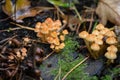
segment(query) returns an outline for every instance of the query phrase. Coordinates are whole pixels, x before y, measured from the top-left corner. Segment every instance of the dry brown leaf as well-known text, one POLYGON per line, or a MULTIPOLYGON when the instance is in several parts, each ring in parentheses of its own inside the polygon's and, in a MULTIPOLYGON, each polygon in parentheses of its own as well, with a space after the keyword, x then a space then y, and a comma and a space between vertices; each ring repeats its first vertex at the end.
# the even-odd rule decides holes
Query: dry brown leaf
POLYGON ((54 8, 44 7, 31 7, 31 3, 30 5, 31 2, 28 0, 17 0, 16 3, 14 3, 10 0, 6 0, 4 5, 2 5, 2 9, 4 12, 5 13, 9 16, 11 17, 11 19, 15 20, 17 22, 24 22, 21 20, 27 17, 33 17, 37 15, 39 13, 45 10, 53 9, 54 8))
POLYGON ((120 0, 99 0, 98 7, 97 5, 96 12, 100 18, 101 19, 101 23, 105 25, 106 25, 107 21, 109 21, 117 25, 120 25, 120 0))

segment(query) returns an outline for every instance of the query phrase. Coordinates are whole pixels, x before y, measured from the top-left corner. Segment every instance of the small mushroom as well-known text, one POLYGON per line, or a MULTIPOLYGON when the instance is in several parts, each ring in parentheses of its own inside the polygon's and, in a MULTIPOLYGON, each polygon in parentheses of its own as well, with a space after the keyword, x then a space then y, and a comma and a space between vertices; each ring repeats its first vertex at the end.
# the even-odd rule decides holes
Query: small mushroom
POLYGON ((112 45, 108 47, 107 50, 108 52, 112 52, 116 53, 118 50, 116 46, 114 45, 112 45))
POLYGON ((89 34, 87 31, 83 31, 79 33, 79 37, 85 39, 89 34))
POLYGON ((117 57, 116 53, 114 52, 109 51, 105 53, 105 57, 109 59, 113 64, 114 60, 114 59, 118 58, 117 57))
POLYGON ((39 31, 43 34, 49 34, 49 29, 46 27, 43 28, 39 31))
POLYGON ((63 44, 62 42, 59 46, 60 49, 63 49, 65 46, 64 42, 63 44))
POLYGON ((58 38, 55 38, 54 40, 54 44, 58 46, 59 44, 60 46, 60 42, 58 38))
POLYGON ((103 28, 105 29, 100 30, 100 34, 105 35, 107 33, 105 32, 111 31, 107 28, 103 28))
POLYGON ((96 40, 96 36, 93 34, 89 34, 88 37, 87 35, 85 39, 90 42, 94 42, 96 40))
POLYGON ((26 53, 27 51, 27 49, 26 48, 23 48, 22 47, 21 52, 26 53))
POLYGON ((54 43, 54 38, 52 37, 47 37, 47 42, 51 44, 52 43, 54 43))
POLYGON ((65 40, 65 36, 64 35, 60 35, 60 40, 63 41, 65 40))
POLYGON ((110 37, 116 37, 115 33, 112 31, 107 31, 105 34, 105 36, 110 37))
POLYGON ((112 44, 116 44, 117 42, 116 38, 114 37, 110 37, 106 39, 106 43, 112 45, 112 44))
POLYGON ((51 18, 47 18, 44 23, 48 25, 50 25, 54 24, 53 20, 51 18))
POLYGON ((98 30, 94 30, 92 33, 92 34, 97 35, 99 35, 99 31, 98 30))
POLYGON ((97 35, 97 37, 96 35, 97 39, 101 39, 101 40, 105 37, 101 34, 97 35))
POLYGON ((41 22, 37 22, 37 24, 35 26, 35 32, 39 32, 40 30, 41 22))
POLYGON ((99 45, 103 45, 103 41, 101 39, 97 39, 96 37, 95 43, 99 45))
POLYGON ((37 37, 42 38, 44 37, 42 33, 40 32, 38 32, 37 35, 37 37))
POLYGON ((11 55, 7 57, 10 59, 11 60, 15 59, 14 58, 14 56, 11 55))
POLYGON ((62 25, 60 21, 61 20, 57 20, 55 21, 54 22, 54 26, 61 26, 62 25))
POLYGON ((99 51, 100 50, 100 46, 98 44, 94 43, 91 45, 91 49, 94 51, 99 51))
POLYGON ((104 29, 104 25, 102 24, 98 24, 96 27, 97 30, 101 30, 104 29))
POLYGON ((22 57, 21 56, 21 54, 18 50, 16 53, 18 58, 22 57))
POLYGON ((66 29, 61 32, 65 35, 68 34, 68 31, 66 29))
POLYGON ((50 33, 51 36, 55 38, 56 36, 57 38, 57 33, 58 32, 54 31, 50 33))

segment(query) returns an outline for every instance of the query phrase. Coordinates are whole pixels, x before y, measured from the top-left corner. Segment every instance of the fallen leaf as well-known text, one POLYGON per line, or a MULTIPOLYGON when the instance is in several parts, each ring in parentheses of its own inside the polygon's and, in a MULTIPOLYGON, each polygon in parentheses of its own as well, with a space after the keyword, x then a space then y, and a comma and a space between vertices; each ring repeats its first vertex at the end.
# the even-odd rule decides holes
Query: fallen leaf
POLYGON ((101 23, 105 25, 106 25, 107 21, 109 21, 117 25, 120 25, 120 0, 99 0, 98 7, 97 5, 96 12, 100 18, 101 19, 101 23))
POLYGON ((5 13, 9 16, 12 17, 10 18, 17 22, 23 22, 22 18, 23 19, 27 17, 33 17, 37 15, 39 13, 45 10, 53 9, 54 8, 42 7, 31 7, 30 3, 31 4, 32 3, 28 0, 16 0, 16 3, 13 3, 12 0, 6 0, 4 5, 2 5, 2 9, 4 12, 5 13))

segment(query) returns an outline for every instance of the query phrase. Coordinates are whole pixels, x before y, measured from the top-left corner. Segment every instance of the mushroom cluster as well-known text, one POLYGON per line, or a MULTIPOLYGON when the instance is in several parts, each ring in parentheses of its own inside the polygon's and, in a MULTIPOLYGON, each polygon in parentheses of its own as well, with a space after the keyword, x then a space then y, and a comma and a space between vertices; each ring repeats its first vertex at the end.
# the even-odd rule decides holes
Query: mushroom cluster
POLYGON ((116 49, 118 48, 114 45, 116 45, 118 41, 117 41, 115 33, 111 30, 107 28, 105 28, 102 24, 98 24, 93 32, 90 34, 86 31, 83 31, 79 33, 79 37, 85 40, 86 44, 89 49, 88 49, 90 52, 93 58, 96 59, 102 54, 103 54, 106 48, 107 48, 108 52, 106 53, 105 54, 105 58, 106 56, 109 60, 112 55, 111 54, 111 52, 115 54, 114 58, 113 57, 111 58, 112 60, 115 59, 116 58, 116 54, 117 50, 115 52, 114 50, 112 51, 108 48, 111 48, 108 46, 113 46, 115 47, 111 47, 116 49), (111 55, 110 57, 107 56, 111 55))
POLYGON ((62 32, 59 32, 59 28, 60 29, 62 24, 61 24, 60 20, 55 20, 54 22, 51 18, 47 18, 44 22, 40 23, 42 22, 38 22, 35 27, 35 32, 37 32, 37 37, 38 37, 43 41, 41 42, 49 43, 50 44, 50 48, 51 48, 56 51, 58 51, 64 48, 65 44, 64 45, 65 35, 69 33, 68 32, 67 30, 63 30, 62 32))
MULTIPOLYGON (((24 48, 19 49, 15 49, 14 51, 17 58, 17 59, 21 60, 25 60, 24 59, 27 55, 27 49, 23 47, 24 48)), ((15 56, 11 55, 7 57, 10 59, 8 60, 13 60, 15 58, 13 57, 15 56)), ((12 54, 12 53, 11 52, 11 54, 12 54)))

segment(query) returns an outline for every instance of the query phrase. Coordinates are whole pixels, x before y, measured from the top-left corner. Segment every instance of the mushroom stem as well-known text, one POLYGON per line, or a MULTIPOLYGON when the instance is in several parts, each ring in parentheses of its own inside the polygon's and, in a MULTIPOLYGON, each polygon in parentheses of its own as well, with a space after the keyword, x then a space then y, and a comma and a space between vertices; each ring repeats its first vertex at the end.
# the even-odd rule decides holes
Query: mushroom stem
POLYGON ((85 45, 86 43, 87 48, 90 53, 90 54, 94 59, 98 59, 97 58, 96 54, 98 53, 94 53, 91 49, 90 47, 91 43, 92 42, 88 42, 88 41, 84 39, 85 45))

